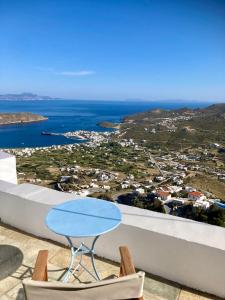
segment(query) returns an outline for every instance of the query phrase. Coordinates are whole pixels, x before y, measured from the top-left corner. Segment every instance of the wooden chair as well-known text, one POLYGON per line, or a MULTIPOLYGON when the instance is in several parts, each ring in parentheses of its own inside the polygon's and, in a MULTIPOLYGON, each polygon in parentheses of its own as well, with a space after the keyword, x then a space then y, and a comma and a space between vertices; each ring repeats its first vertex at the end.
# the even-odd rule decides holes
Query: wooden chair
POLYGON ((88 284, 74 284, 58 282, 53 283, 48 281, 48 271, 47 267, 48 255, 48 250, 43 250, 39 251, 32 277, 32 279, 27 279, 23 281, 26 300, 33 300, 42 299, 40 300, 51 299, 57 300, 59 299, 64 300, 96 299, 101 300, 105 299, 109 300, 113 299, 118 300, 126 299, 137 300, 143 300, 143 293, 144 273, 140 272, 136 273, 129 250, 125 245, 119 248, 121 258, 119 278, 103 280, 88 284))

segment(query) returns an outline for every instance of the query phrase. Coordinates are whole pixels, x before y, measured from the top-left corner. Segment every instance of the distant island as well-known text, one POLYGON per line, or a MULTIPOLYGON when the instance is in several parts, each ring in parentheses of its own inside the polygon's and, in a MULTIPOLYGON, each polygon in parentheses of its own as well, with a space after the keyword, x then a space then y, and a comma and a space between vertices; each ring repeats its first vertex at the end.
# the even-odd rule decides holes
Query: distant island
POLYGON ((54 98, 47 96, 41 96, 36 94, 30 93, 22 93, 18 94, 4 94, 0 95, 0 100, 24 100, 22 101, 31 100, 58 100, 61 98, 54 98))
POLYGON ((20 113, 0 113, 0 125, 20 124, 24 123, 37 122, 47 120, 48 118, 42 116, 37 114, 36 114, 24 112, 20 113))

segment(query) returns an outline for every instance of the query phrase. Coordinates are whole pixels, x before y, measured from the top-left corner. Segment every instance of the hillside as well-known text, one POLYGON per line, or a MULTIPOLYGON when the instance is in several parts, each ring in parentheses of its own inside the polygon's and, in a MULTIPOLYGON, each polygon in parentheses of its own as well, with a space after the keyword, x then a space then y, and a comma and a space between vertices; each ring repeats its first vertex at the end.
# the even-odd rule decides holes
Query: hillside
POLYGON ((26 112, 22 113, 0 113, 0 125, 18 124, 25 123, 42 121, 47 120, 47 118, 37 114, 29 113, 26 112))
POLYGON ((105 121, 106 122, 100 122, 96 125, 99 125, 101 127, 106 128, 119 129, 120 128, 120 124, 116 123, 109 122, 105 121))
POLYGON ((203 109, 191 109, 185 108, 174 110, 164 110, 158 109, 132 115, 125 117, 121 126, 121 136, 125 138, 131 138, 138 142, 144 141, 152 146, 165 145, 166 147, 175 148, 182 145, 202 145, 208 143, 216 143, 225 144, 225 103, 211 105, 203 109))

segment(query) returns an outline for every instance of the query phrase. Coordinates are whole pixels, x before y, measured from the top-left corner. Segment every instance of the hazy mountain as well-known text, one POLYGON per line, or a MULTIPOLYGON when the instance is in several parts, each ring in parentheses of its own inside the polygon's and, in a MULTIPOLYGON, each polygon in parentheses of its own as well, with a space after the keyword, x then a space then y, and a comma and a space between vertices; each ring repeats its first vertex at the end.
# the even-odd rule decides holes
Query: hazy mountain
POLYGON ((59 98, 54 98, 47 96, 41 96, 36 94, 30 93, 22 93, 18 94, 6 94, 0 95, 0 100, 50 100, 61 99, 59 98))

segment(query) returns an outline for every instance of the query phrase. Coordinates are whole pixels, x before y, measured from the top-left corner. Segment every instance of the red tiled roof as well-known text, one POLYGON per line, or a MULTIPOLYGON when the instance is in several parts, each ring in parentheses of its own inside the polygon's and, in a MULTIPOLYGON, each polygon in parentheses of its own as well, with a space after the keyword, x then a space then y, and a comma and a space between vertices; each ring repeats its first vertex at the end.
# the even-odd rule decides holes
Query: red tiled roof
POLYGON ((157 191, 157 194, 161 196, 167 196, 171 194, 169 192, 161 191, 157 191))
POLYGON ((197 191, 192 191, 194 192, 190 192, 187 194, 194 196, 200 196, 198 197, 205 195, 203 194, 202 193, 197 191))

